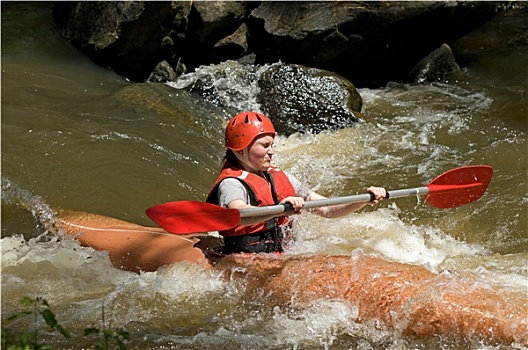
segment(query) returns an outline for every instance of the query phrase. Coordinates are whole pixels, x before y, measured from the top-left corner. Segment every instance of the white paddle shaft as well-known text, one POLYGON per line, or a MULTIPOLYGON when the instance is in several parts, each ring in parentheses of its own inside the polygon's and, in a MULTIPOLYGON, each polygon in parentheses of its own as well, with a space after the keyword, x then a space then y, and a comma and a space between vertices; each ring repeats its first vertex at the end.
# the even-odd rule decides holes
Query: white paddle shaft
MULTIPOLYGON (((304 209, 314 208, 344 204, 359 203, 367 203, 373 200, 371 193, 356 195, 330 198, 305 202, 304 209)), ((293 211, 291 205, 287 204, 286 205, 281 204, 277 205, 267 206, 255 208, 239 209, 242 218, 274 215, 293 211)), ((395 190, 387 192, 387 199, 392 199, 405 197, 425 195, 429 193, 429 187, 418 187, 416 188, 395 190)))

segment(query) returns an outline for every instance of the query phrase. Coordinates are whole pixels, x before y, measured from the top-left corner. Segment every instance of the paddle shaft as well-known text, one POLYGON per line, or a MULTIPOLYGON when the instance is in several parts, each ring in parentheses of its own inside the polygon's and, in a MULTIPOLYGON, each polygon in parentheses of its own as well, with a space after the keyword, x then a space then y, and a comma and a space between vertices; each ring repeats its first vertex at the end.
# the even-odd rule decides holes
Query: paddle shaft
MULTIPOLYGON (((304 209, 308 209, 336 205, 358 203, 367 203, 373 200, 374 195, 370 193, 340 197, 330 198, 305 202, 304 209)), ((293 212, 293 207, 289 204, 281 204, 255 208, 239 209, 241 218, 256 217, 274 215, 284 213, 293 212)), ((405 197, 425 195, 429 193, 429 187, 418 187, 416 188, 387 191, 387 199, 393 199, 405 197)))
MULTIPOLYGON (((146 214, 166 231, 177 234, 185 234, 201 232, 228 230, 241 224, 241 218, 248 218, 247 222, 264 221, 274 216, 285 216, 295 213, 290 203, 241 209, 229 209, 214 204, 195 201, 181 201, 164 203, 147 209, 146 214)), ((392 190, 387 192, 386 198, 394 199, 405 197, 425 195, 425 202, 436 208, 452 208, 473 202, 481 197, 485 192, 491 180, 493 173, 493 167, 483 165, 461 167, 447 171, 436 178, 426 186, 407 189, 392 190)), ((374 195, 370 193, 308 201, 303 204, 306 209, 329 206, 357 203, 367 203, 374 200, 374 195)))

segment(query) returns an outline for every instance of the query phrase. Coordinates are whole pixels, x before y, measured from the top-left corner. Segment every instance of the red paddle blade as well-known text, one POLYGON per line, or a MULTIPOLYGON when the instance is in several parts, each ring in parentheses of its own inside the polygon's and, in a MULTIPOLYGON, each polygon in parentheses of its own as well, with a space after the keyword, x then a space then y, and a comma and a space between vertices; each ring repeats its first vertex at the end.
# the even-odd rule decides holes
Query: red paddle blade
POLYGON ((240 222, 240 212, 237 210, 224 208, 213 204, 196 201, 179 201, 177 202, 170 202, 154 206, 146 210, 146 215, 162 228, 170 233, 179 234, 185 234, 229 229, 237 226, 240 222))
POLYGON ((465 166, 447 171, 436 178, 428 185, 429 193, 425 196, 425 200, 432 206, 440 208, 450 208, 459 206, 473 202, 480 198, 485 192, 491 180, 493 173, 493 168, 490 166, 465 166))

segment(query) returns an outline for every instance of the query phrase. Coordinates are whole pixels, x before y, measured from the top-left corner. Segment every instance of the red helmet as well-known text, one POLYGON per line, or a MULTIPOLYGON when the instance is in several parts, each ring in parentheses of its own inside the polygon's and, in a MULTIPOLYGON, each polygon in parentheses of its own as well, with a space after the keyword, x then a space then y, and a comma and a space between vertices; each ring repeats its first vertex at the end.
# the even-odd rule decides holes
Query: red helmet
POLYGON ((242 112, 231 119, 226 127, 225 136, 225 141, 226 147, 234 151, 239 151, 249 146, 256 136, 263 134, 273 134, 275 137, 276 132, 272 123, 267 117, 261 114, 253 112, 242 112))

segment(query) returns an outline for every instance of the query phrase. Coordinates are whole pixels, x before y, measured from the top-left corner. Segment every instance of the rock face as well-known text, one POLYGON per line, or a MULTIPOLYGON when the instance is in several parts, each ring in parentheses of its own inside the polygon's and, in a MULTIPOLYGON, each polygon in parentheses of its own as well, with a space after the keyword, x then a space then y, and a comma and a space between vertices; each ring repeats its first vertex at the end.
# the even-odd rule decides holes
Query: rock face
POLYGON ((256 39, 265 50, 259 52, 258 58, 266 60, 281 60, 334 71, 344 76, 359 86, 383 85, 390 80, 399 81, 406 78, 409 71, 419 60, 444 43, 462 37, 495 16, 495 5, 480 2, 438 1, 413 1, 407 2, 391 1, 345 2, 265 2, 252 12, 252 17, 261 20, 262 25, 254 28, 256 39))
MULTIPOLYGON (((244 58, 245 62, 261 64, 280 61, 333 71, 342 75, 359 87, 384 85, 389 81, 406 80, 417 62, 442 45, 465 35, 494 17, 498 5, 494 2, 452 1, 382 1, 378 2, 344 1, 283 2, 233 1, 137 1, 106 2, 57 2, 54 9, 54 18, 62 36, 81 48, 95 60, 134 81, 145 81, 163 60, 176 71, 185 66, 190 70, 202 65, 244 58)), ((166 73, 161 76, 171 77, 173 73, 166 73)))
POLYGON ((148 77, 159 63, 165 60, 173 67, 177 65, 182 52, 187 50, 185 38, 191 9, 189 2, 145 2, 112 1, 108 2, 59 2, 54 8, 54 18, 62 36, 69 40, 96 61, 113 69, 124 76, 136 82, 143 81, 148 77))

